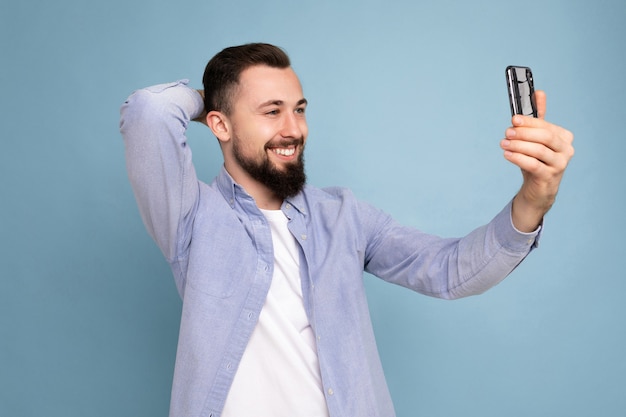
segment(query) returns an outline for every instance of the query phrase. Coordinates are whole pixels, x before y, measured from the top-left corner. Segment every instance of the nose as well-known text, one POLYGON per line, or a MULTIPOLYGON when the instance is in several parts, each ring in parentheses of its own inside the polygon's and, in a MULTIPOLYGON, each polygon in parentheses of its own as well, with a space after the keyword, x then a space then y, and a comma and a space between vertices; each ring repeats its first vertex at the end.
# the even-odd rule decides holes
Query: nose
POLYGON ((291 113, 287 112, 282 114, 284 115, 281 128, 281 136, 287 138, 301 138, 305 136, 307 128, 306 121, 303 116, 295 113, 291 113))

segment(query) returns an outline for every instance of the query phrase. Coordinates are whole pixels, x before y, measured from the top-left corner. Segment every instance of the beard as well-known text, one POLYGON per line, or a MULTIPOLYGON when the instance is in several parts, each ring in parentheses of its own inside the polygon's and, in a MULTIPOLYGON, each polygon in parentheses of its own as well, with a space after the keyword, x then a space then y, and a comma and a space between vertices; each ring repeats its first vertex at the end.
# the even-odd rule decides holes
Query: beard
MULTIPOLYGON (((293 197, 302 190, 306 182, 306 176, 304 168, 304 149, 302 148, 297 160, 292 163, 285 164, 284 169, 278 169, 265 153, 260 161, 244 156, 238 144, 240 140, 234 140, 233 145, 233 155, 235 159, 244 170, 254 179, 267 187, 278 197, 283 200, 289 197, 293 197)), ((298 140, 298 144, 302 145, 304 141, 298 140)), ((265 150, 267 153, 267 145, 265 150)))

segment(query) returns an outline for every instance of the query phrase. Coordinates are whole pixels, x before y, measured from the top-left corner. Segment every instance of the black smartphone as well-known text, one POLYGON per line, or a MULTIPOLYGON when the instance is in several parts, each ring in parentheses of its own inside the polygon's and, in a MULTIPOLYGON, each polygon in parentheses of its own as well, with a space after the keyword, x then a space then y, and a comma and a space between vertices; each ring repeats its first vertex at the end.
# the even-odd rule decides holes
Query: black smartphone
POLYGON ((538 117, 534 93, 534 87, 532 71, 529 67, 515 66, 508 66, 506 69, 506 77, 511 111, 512 115, 519 114, 529 116, 538 117))

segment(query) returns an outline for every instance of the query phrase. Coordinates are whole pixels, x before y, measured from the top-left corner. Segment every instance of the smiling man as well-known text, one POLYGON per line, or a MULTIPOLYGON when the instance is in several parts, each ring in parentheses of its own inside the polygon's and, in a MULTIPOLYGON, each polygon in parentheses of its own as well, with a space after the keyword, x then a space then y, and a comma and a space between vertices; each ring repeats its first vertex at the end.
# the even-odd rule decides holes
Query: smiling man
POLYGON ((279 209, 284 198, 297 194, 305 184, 303 151, 308 131, 305 116, 306 102, 298 78, 286 59, 276 59, 276 67, 257 65, 246 68, 241 72, 238 80, 233 80, 232 85, 215 86, 213 80, 218 79, 221 68, 214 59, 207 66, 204 77, 205 89, 205 107, 210 110, 204 120, 219 140, 224 156, 224 165, 229 174, 253 196, 260 208, 279 209), (220 104, 214 97, 220 88, 228 90, 224 95, 232 97, 228 104, 220 104))
POLYGON ((395 415, 371 327, 363 280, 363 271, 429 296, 452 299, 481 293, 501 281, 536 247, 543 218, 553 203, 566 165, 573 154, 571 132, 544 121, 545 94, 536 94, 540 118, 515 116, 501 143, 505 158, 521 168, 524 182, 520 190, 492 221, 461 238, 440 238, 399 224, 381 211, 356 199, 347 189, 338 188, 321 189, 306 185, 303 158, 308 131, 305 115, 307 102, 285 52, 269 44, 250 44, 224 49, 208 62, 203 79, 204 91, 195 91, 182 82, 163 84, 136 91, 122 106, 121 131, 124 138, 128 171, 143 221, 170 264, 183 304, 170 411, 170 417, 324 416, 339 417, 387 417, 395 415), (224 167, 210 186, 197 179, 184 132, 193 119, 208 125, 220 144, 224 159, 224 167))

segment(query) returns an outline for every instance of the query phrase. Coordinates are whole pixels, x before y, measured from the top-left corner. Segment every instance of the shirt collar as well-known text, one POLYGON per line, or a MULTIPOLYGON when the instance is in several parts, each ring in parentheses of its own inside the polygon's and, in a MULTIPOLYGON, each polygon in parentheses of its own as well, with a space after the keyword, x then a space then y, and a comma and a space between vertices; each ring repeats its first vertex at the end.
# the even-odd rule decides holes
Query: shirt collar
POLYGON ((285 213, 285 210, 289 208, 289 206, 293 207, 299 212, 303 215, 307 215, 306 206, 306 202, 305 195, 306 185, 304 189, 294 196, 287 198, 283 203, 281 208, 285 213))
POLYGON ((235 200, 236 192, 235 187, 239 187, 242 191, 244 189, 237 184, 226 170, 223 165, 220 171, 215 180, 217 187, 220 191, 225 199, 233 209, 235 205, 235 200))

